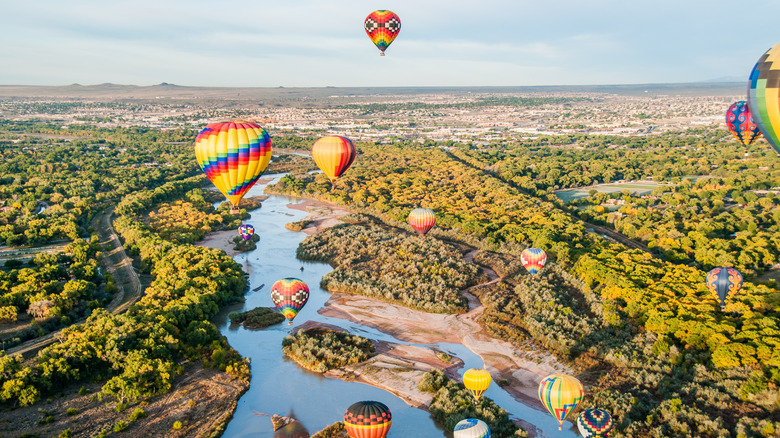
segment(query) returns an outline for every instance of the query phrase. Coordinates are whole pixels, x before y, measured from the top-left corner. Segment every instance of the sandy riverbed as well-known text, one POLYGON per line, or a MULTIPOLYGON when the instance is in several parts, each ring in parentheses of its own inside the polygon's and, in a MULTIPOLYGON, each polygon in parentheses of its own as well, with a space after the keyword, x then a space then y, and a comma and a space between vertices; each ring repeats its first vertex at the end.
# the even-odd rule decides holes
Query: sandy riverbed
MULTIPOLYGON (((493 377, 494 382, 505 380, 507 391, 524 404, 544 409, 537 397, 538 383, 549 374, 571 371, 568 367, 558 362, 552 354, 531 348, 519 352, 511 343, 490 337, 477 322, 483 311, 483 307, 477 298, 465 290, 464 294, 469 302, 469 312, 459 315, 436 314, 423 312, 362 296, 334 293, 319 312, 324 315, 348 320, 375 328, 400 340, 417 344, 460 343, 482 358, 484 365, 493 377)), ((351 380, 355 380, 388 390, 404 400, 411 406, 427 408, 431 401, 431 396, 418 390, 417 384, 424 373, 434 368, 443 369, 451 377, 457 377, 456 370, 462 366, 461 361, 444 363, 433 349, 421 347, 413 347, 384 343, 378 350, 379 354, 365 363, 328 372, 325 376, 351 380)), ((292 204, 287 207, 310 212, 306 219, 314 221, 302 231, 312 235, 340 222, 338 218, 350 212, 342 207, 314 200, 308 200, 299 204, 292 204)), ((486 268, 491 283, 499 280, 498 274, 486 268)), ((471 263, 475 250, 464 256, 471 263)), ((534 426, 523 424, 532 434, 534 426)))

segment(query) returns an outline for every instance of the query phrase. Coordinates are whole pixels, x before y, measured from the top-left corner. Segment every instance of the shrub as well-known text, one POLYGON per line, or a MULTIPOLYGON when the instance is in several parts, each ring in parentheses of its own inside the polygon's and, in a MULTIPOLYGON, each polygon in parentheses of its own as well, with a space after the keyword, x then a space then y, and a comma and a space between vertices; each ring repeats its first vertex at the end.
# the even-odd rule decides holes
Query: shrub
POLYGON ((113 430, 115 432, 120 432, 128 428, 128 423, 124 421, 119 421, 118 423, 114 425, 113 430))
POLYGON ((142 409, 138 408, 136 408, 131 414, 128 419, 130 422, 134 422, 140 419, 147 417, 147 416, 146 412, 142 409))

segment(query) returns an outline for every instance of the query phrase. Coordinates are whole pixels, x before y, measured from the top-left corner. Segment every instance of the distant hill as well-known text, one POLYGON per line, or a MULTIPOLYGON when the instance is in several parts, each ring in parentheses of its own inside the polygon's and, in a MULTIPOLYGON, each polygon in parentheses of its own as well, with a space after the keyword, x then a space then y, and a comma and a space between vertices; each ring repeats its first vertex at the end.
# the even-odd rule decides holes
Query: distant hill
POLYGON ((663 84, 589 85, 576 86, 468 87, 339 87, 293 88, 287 87, 265 88, 193 87, 165 83, 149 86, 123 85, 107 83, 95 85, 33 86, 0 85, 0 98, 14 98, 47 97, 58 99, 120 100, 125 99, 139 100, 168 98, 175 99, 230 99, 234 100, 281 99, 298 99, 305 96, 309 99, 326 98, 332 96, 366 96, 389 95, 493 93, 602 93, 622 95, 680 95, 725 96, 741 95, 745 93, 745 82, 725 81, 727 82, 710 82, 663 84))

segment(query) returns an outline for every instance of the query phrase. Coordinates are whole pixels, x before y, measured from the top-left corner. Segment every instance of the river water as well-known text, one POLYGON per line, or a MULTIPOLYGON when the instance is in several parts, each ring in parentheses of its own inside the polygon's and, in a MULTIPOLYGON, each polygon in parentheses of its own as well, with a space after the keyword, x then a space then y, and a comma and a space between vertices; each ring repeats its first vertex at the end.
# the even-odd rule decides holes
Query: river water
MULTIPOLYGON (((444 437, 452 435, 438 427, 426 411, 410 407, 391 393, 365 384, 327 378, 302 368, 281 354, 281 341, 293 328, 310 320, 331 324, 371 339, 413 345, 368 327, 340 319, 322 316, 317 312, 331 295, 319 287, 321 277, 333 269, 326 263, 299 261, 294 253, 306 234, 287 230, 284 224, 305 218, 306 213, 288 208, 288 204, 302 203, 302 199, 271 195, 246 223, 252 224, 260 238, 256 250, 233 257, 249 275, 250 289, 245 296, 245 302, 223 309, 214 322, 241 356, 250 357, 252 376, 249 390, 239 400, 236 411, 223 436, 228 437, 274 437, 269 417, 256 413, 287 415, 293 414, 312 434, 335 422, 343 420, 344 412, 352 403, 363 400, 377 400, 387 405, 392 412, 393 422, 388 438, 444 437), (259 306, 273 307, 270 297, 270 286, 283 277, 297 277, 307 283, 310 289, 309 301, 296 317, 292 327, 283 322, 260 331, 231 327, 227 317, 229 312, 249 310, 259 306)), ((494 383, 485 394, 516 418, 520 418, 536 426, 540 436, 559 437, 576 437, 575 426, 566 422, 563 431, 558 431, 558 423, 550 414, 522 404, 494 383)), ((481 358, 460 344, 437 344, 436 347, 464 361, 466 369, 483 366, 481 358)), ((246 196, 262 195, 266 184, 256 184, 246 196)), ((282 175, 267 175, 275 181, 282 175)))

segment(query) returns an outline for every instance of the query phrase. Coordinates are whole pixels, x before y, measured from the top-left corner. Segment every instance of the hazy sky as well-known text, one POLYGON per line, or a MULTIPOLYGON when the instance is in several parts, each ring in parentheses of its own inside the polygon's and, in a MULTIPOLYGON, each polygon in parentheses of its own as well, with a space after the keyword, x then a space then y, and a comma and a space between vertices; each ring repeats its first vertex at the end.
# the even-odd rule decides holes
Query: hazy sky
POLYGON ((686 82, 746 78, 758 58, 780 40, 780 0, 385 0, 249 0, 245 1, 157 0, 16 0, 0 5, 0 84, 58 85, 110 83, 148 85, 164 82, 194 86, 305 87, 310 86, 565 85, 686 82), (376 9, 389 9, 401 16, 401 33, 382 58, 362 29, 366 15, 376 9))

